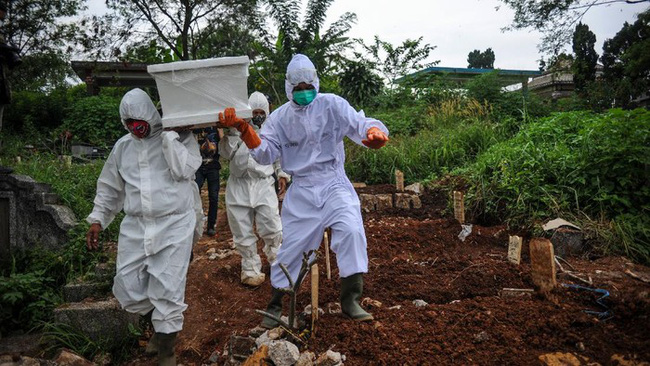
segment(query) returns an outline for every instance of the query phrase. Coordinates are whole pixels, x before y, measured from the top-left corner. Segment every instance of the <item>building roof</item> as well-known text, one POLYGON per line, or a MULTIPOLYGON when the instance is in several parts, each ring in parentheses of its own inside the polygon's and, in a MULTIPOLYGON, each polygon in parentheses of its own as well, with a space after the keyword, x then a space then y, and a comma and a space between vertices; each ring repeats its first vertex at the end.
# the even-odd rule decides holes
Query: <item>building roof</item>
POLYGON ((504 86, 522 82, 522 80, 526 80, 530 77, 541 75, 543 72, 536 70, 521 70, 499 69, 458 68, 456 67, 430 67, 405 76, 397 80, 398 83, 405 79, 423 75, 424 74, 434 74, 443 76, 448 80, 455 81, 461 83, 467 82, 476 76, 496 71, 500 80, 504 86))
POLYGON ((152 76, 147 73, 147 64, 141 63, 112 62, 90 61, 71 61, 72 68, 82 81, 88 83, 92 83, 95 87, 116 86, 136 86, 143 87, 156 85, 152 76))

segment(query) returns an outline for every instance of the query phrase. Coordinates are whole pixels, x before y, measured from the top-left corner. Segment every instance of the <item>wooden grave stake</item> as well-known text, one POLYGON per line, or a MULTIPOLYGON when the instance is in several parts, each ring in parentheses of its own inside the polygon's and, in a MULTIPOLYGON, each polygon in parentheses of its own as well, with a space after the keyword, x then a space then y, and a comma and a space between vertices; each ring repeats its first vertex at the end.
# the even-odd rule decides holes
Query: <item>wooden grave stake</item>
POLYGON ((454 205, 454 217, 458 220, 460 224, 464 224, 465 222, 464 198, 464 196, 463 192, 458 191, 454 191, 453 193, 454 205))
POLYGON ((318 318, 319 314, 318 307, 318 302, 319 280, 319 267, 316 262, 311 269, 311 308, 312 314, 311 318, 312 322, 311 327, 311 338, 315 337, 315 322, 318 318))
POLYGON ((330 259, 330 255, 329 251, 330 251, 329 245, 329 241, 327 231, 325 231, 323 235, 323 243, 325 247, 325 253, 326 269, 327 279, 331 281, 331 272, 330 259))
POLYGON ((399 192, 403 192, 404 190, 404 175, 401 171, 396 169, 395 172, 396 186, 396 190, 399 192))
POLYGON ((521 256, 522 238, 518 236, 509 236, 508 260, 508 261, 518 265, 520 264, 521 256))
POLYGON ((556 276, 555 259, 553 245, 548 239, 538 238, 532 238, 529 245, 531 262, 533 283, 537 286, 542 293, 548 293, 557 285, 556 276))

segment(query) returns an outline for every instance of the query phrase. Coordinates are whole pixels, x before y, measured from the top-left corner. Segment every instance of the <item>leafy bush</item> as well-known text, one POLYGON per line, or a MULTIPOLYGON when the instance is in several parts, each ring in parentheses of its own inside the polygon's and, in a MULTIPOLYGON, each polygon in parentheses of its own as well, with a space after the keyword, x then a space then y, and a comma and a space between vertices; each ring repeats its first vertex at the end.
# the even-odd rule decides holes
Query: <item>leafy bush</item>
MULTIPOLYGON (((638 218, 647 217, 650 206, 650 191, 647 168, 650 164, 650 112, 643 110, 630 111, 612 110, 601 115, 590 112, 578 112, 560 113, 523 126, 521 131, 511 140, 493 146, 468 169, 472 181, 477 183, 470 195, 476 214, 487 220, 505 217, 515 222, 554 217, 563 213, 585 214, 592 217, 604 217, 616 221, 624 215, 631 215, 638 218)), ((648 242, 648 231, 638 231, 643 226, 638 220, 633 224, 625 225, 625 230, 634 230, 639 243, 648 242)), ((650 260, 647 247, 627 251, 645 260, 650 260)))
POLYGON ((85 246, 85 235, 88 225, 81 222, 70 233, 71 238, 62 250, 55 252, 39 248, 17 253, 10 273, 0 273, 0 284, 0 332, 19 330, 26 331, 43 326, 52 316, 52 310, 62 301, 59 295, 61 287, 73 279, 82 278, 91 273, 94 265, 103 254, 96 252, 89 252, 85 246))
POLYGON ((20 174, 25 174, 40 182, 50 184, 55 193, 60 197, 64 204, 70 207, 78 218, 86 217, 91 211, 96 190, 96 183, 105 161, 97 160, 88 163, 80 164, 73 164, 67 168, 63 161, 51 154, 36 154, 31 156, 26 157, 21 163, 14 166, 15 171, 20 174))
POLYGON ((64 121, 62 128, 71 132, 75 142, 87 143, 98 146, 109 146, 126 133, 120 121, 119 110, 120 98, 116 97, 102 96, 93 96, 78 100, 73 104, 64 121))
POLYGON ((50 316, 53 309, 58 300, 50 284, 53 280, 47 276, 45 269, 33 272, 25 273, 12 273, 7 277, 0 277, 0 333, 4 333, 16 329, 28 330, 35 327, 50 316))
POLYGON ((466 123, 460 122, 452 128, 446 129, 424 130, 414 136, 392 137, 390 143, 384 148, 377 150, 370 150, 350 142, 346 142, 346 171, 352 180, 371 184, 388 183, 392 182, 394 169, 400 169, 405 173, 405 182, 410 183, 439 176, 475 160, 476 156, 498 141, 497 126, 487 123, 466 123))
POLYGON ((3 125, 3 129, 16 132, 30 132, 38 130, 41 134, 43 128, 47 128, 51 129, 60 125, 63 121, 65 110, 68 105, 68 99, 66 90, 62 89, 57 89, 48 94, 39 92, 24 91, 14 92, 11 104, 5 107, 3 125))
POLYGON ((391 135, 405 135, 410 136, 414 135, 428 125, 427 119, 429 118, 426 104, 415 104, 417 105, 403 106, 398 108, 373 112, 368 112, 366 115, 377 119, 383 122, 389 130, 391 135))

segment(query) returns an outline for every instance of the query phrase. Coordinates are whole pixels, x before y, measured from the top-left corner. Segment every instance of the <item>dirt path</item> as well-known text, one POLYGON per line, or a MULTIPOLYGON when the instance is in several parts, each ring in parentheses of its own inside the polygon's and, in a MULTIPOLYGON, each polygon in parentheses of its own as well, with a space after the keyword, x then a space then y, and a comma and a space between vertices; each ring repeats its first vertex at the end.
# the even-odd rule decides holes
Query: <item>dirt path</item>
MULTIPOLYGON (((394 210, 364 215, 370 264, 363 296, 382 302, 382 306, 370 309, 377 320, 359 325, 339 315, 325 314, 318 322, 316 337, 310 340, 307 347, 317 353, 331 349, 347 356, 346 365, 398 365, 491 364, 527 365, 539 363, 539 355, 556 352, 572 353, 602 364, 615 364, 611 358, 616 355, 650 362, 650 285, 626 274, 625 270, 648 276, 650 269, 630 263, 625 258, 613 257, 590 260, 574 258, 568 259, 578 271, 590 274, 594 281, 593 287, 607 289, 610 293, 607 302, 614 314, 612 318, 602 321, 582 310, 599 310, 593 293, 560 287, 549 297, 500 297, 502 288, 532 288, 527 246, 523 248, 522 266, 513 266, 506 261, 508 234, 504 227, 476 227, 464 243, 459 240, 460 224, 442 215, 447 199, 441 194, 427 193, 423 198, 424 208, 413 211, 394 210), (412 303, 417 299, 426 301, 429 305, 419 308, 412 303)), ((230 250, 232 243, 224 208, 219 213, 217 238, 202 238, 195 248, 195 257, 189 271, 186 298, 189 307, 185 314, 185 324, 177 346, 180 362, 187 366, 206 364, 213 351, 223 352, 231 334, 244 335, 262 319, 253 310, 265 308, 270 294, 269 280, 256 289, 239 284, 240 259, 237 254, 221 259, 209 260, 208 249, 230 250)), ((338 301, 340 283, 335 259, 332 253, 332 280, 326 280, 324 261, 321 256, 321 304, 338 301)), ((306 289, 299 296, 299 308, 309 305, 309 294, 306 289)), ((154 359, 139 356, 132 364, 155 364, 154 359)), ((560 275, 557 280, 562 283, 575 283, 560 275)), ((264 271, 268 274, 268 263, 264 262, 264 271)))

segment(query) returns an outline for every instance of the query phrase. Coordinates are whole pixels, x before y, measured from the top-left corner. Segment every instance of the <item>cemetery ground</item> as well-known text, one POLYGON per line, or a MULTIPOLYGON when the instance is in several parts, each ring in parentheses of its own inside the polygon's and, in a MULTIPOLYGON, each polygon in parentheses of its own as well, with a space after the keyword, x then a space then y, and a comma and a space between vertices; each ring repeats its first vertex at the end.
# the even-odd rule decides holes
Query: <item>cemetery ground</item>
MULTIPOLYGON (((316 322, 315 333, 301 346, 319 355, 330 349, 345 356, 345 365, 419 365, 474 364, 531 365, 538 364, 588 365, 647 365, 650 360, 650 269, 622 257, 598 257, 593 250, 579 256, 566 257, 561 268, 591 283, 587 284, 558 270, 556 288, 546 294, 506 289, 534 289, 528 245, 530 233, 509 230, 503 225, 489 227, 474 222, 471 234, 462 242, 458 236, 462 228, 448 208, 449 194, 441 190, 427 190, 421 195, 422 207, 411 209, 388 208, 382 211, 362 212, 368 241, 369 273, 365 275, 364 306, 376 317, 373 322, 357 323, 328 311, 338 299, 340 283, 335 257, 331 252, 331 280, 327 280, 324 249, 321 245, 318 259, 320 278, 319 306, 325 311, 316 322), (523 235, 521 262, 518 266, 507 261, 509 235, 523 235), (561 284, 574 284, 608 291, 609 296, 596 303, 603 293, 565 287, 561 284)), ((264 309, 270 296, 269 278, 260 287, 252 288, 239 283, 240 258, 234 250, 224 207, 219 209, 216 238, 204 237, 195 247, 187 282, 185 323, 176 347, 179 362, 185 365, 225 364, 230 357, 228 353, 232 336, 246 336, 262 319, 254 309, 264 309)), ((156 365, 156 358, 143 355, 148 332, 143 337, 130 365, 156 365)), ((298 311, 310 304, 310 279, 308 274, 297 297, 298 311)), ((395 187, 386 185, 360 189, 358 193, 393 193, 395 187)), ((269 265, 263 258, 264 269, 268 276, 269 265)), ((289 311, 285 295, 284 315, 289 311)))

